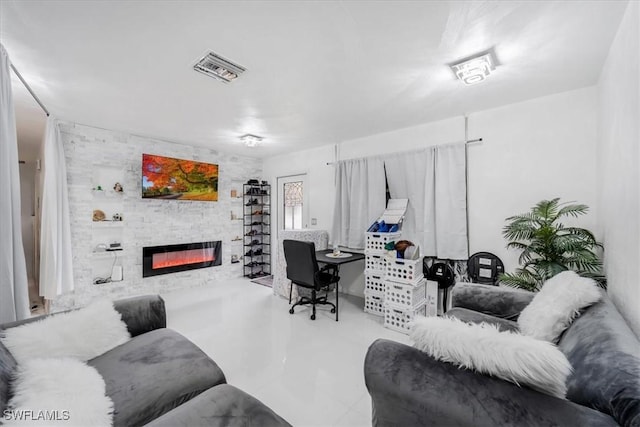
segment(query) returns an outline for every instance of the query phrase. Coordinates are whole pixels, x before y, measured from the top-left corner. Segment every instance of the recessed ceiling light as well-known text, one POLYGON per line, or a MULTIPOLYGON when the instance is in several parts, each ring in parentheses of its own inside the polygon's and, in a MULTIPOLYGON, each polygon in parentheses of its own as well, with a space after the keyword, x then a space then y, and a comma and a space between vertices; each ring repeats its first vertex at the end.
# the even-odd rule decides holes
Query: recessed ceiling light
POLYGON ((247 69, 228 60, 213 52, 209 52, 194 65, 194 70, 227 83, 233 81, 247 69))
POLYGON ((248 147, 255 147, 259 145, 262 141, 264 138, 262 137, 250 134, 246 134, 242 136, 241 135, 240 140, 248 147))
POLYGON ((498 64, 492 48, 490 50, 482 52, 454 63, 450 64, 451 69, 453 70, 458 79, 467 85, 472 85, 483 81, 488 77, 498 64))

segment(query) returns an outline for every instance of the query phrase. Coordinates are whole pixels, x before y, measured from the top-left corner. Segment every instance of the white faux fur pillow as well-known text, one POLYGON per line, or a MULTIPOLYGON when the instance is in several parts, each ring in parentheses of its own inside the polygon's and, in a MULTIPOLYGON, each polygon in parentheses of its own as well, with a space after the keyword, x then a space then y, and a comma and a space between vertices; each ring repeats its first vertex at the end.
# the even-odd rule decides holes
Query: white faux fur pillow
POLYGON ((485 374, 491 375, 520 385, 524 385, 544 393, 561 398, 566 398, 566 379, 572 371, 571 365, 563 354, 554 344, 511 332, 502 332, 494 325, 484 323, 478 324, 468 324, 458 319, 450 318, 427 317, 415 319, 411 328, 410 337, 415 342, 414 346, 440 361, 447 362, 485 374))
POLYGON ((84 361, 89 360, 129 340, 130 336, 126 326, 121 319, 121 314, 115 310, 112 303, 107 300, 99 300, 81 309, 49 316, 41 320, 5 330, 4 335, 0 340, 9 350, 19 364, 31 359, 44 356, 51 357, 71 357, 84 361))
POLYGON ((20 364, 17 369, 17 374, 13 382, 14 394, 3 414, 4 426, 53 426, 58 425, 83 427, 88 426, 112 426, 113 403, 105 393, 105 382, 96 369, 78 360, 69 358, 36 358, 20 364))
POLYGON ((547 280, 528 306, 522 311, 518 319, 518 325, 521 333, 538 339, 556 343, 564 330, 568 328, 578 314, 580 310, 593 304, 600 300, 602 295, 599 287, 594 280, 582 277, 572 271, 564 271, 547 280))

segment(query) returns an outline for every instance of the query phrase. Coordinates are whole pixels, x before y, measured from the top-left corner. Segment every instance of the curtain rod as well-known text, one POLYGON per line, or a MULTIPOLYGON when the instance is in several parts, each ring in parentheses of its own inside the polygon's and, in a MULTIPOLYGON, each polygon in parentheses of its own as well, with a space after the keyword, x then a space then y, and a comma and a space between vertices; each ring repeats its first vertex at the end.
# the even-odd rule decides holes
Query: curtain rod
POLYGON ((50 114, 50 113, 30 87, 19 72, 11 62, 11 68, 22 83, 37 103, 45 113, 48 118, 50 114))
MULTIPOLYGON (((483 138, 479 138, 471 140, 467 140, 466 139, 465 144, 469 144, 473 143, 482 142, 483 140, 483 138)), ((327 162, 326 165, 333 165, 337 163, 337 161, 333 161, 335 162, 327 162)), ((450 145, 451 143, 447 144, 440 144, 443 145, 450 145)), ((438 146, 437 144, 436 146, 438 146)))

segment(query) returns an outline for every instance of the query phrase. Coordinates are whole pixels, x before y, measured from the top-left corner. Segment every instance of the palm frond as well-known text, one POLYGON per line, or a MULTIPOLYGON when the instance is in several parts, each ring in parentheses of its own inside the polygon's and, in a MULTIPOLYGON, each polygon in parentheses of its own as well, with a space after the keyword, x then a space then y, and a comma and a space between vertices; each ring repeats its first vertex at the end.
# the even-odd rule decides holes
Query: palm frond
POLYGON ((559 218, 565 216, 569 216, 576 217, 586 214, 590 208, 586 205, 582 204, 564 204, 559 210, 557 216, 559 218))

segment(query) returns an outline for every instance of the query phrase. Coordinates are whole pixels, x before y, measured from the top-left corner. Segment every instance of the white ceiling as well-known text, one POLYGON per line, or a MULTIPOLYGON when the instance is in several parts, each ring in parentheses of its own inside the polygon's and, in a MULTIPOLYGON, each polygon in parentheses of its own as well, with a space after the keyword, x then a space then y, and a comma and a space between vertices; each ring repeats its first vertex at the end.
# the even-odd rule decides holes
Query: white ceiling
MULTIPOLYGON (((315 2, 271 1, 250 2, 194 1, 24 1, 0 0, 0 39, 13 62, 50 111, 59 118, 90 125, 219 149, 223 151, 262 157, 343 141, 595 84, 624 11, 627 1, 319 1, 315 2), (501 64, 487 82, 469 88, 456 80, 446 64, 493 46, 501 64), (247 73, 228 85, 191 70, 193 64, 209 49, 247 68, 247 73), (252 149, 242 146, 236 138, 246 132, 265 136, 264 146, 252 149)), ((19 132, 33 134, 34 126, 44 119, 27 95, 16 96, 19 132)))

